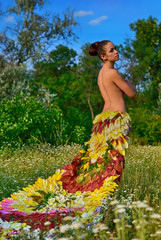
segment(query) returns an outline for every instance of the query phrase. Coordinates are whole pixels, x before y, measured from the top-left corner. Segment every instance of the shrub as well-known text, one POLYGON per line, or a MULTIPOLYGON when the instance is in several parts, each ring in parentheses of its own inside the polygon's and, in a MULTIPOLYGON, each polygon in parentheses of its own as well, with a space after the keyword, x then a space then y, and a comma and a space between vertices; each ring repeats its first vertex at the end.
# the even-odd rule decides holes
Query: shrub
POLYGON ((143 145, 147 144, 152 145, 159 145, 161 142, 161 127, 160 129, 161 123, 161 116, 156 114, 153 114, 150 110, 143 106, 140 106, 136 108, 130 108, 129 111, 130 116, 132 120, 131 124, 132 128, 131 137, 132 141, 134 144, 137 143, 143 145))
POLYGON ((17 94, 22 93, 26 95, 24 96, 30 96, 31 92, 30 85, 29 87, 31 80, 32 82, 32 75, 31 71, 27 70, 26 65, 24 64, 19 65, 19 66, 13 63, 5 63, 3 67, 0 67, 0 80, 1 90, 0 101, 4 98, 8 98, 10 99, 17 95, 17 94))
POLYGON ((84 126, 75 126, 74 131, 73 130, 72 135, 73 141, 79 144, 83 144, 84 143, 86 130, 84 126))
POLYGON ((157 114, 161 116, 161 83, 158 84, 158 89, 159 95, 157 101, 157 108, 153 107, 154 111, 153 109, 154 114, 157 114))
POLYGON ((90 114, 85 111, 82 111, 78 108, 80 107, 67 106, 63 111, 63 112, 66 117, 66 118, 70 124, 70 132, 72 132, 71 137, 71 141, 73 141, 80 144, 84 143, 84 141, 87 141, 90 137, 92 126, 92 120, 90 114), (78 136, 78 135, 82 134, 81 135, 81 142, 79 139, 78 141, 76 140, 78 136))
POLYGON ((13 145, 18 144, 16 143, 23 144, 31 144, 37 142, 47 142, 56 145, 63 144, 66 140, 66 136, 65 134, 67 126, 67 123, 64 121, 62 112, 60 108, 55 106, 54 103, 46 106, 41 102, 32 97, 22 98, 24 97, 19 95, 10 100, 4 99, 0 105, 0 145, 5 144, 11 143, 13 145), (61 129, 61 133, 57 130, 61 129))

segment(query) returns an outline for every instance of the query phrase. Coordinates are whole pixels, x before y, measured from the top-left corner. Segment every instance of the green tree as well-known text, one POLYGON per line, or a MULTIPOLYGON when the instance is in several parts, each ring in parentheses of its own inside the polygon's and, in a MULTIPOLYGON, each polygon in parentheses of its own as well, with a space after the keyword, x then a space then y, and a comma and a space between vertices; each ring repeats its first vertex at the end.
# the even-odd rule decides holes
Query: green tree
POLYGON ((62 45, 58 45, 55 49, 49 53, 47 59, 37 62, 34 66, 34 70, 35 78, 34 85, 38 87, 40 85, 42 85, 49 89, 52 92, 57 93, 59 103, 60 107, 64 106, 69 105, 72 100, 74 93, 74 87, 72 87, 75 80, 76 64, 76 58, 77 54, 74 50, 62 45))
POLYGON ((8 61, 12 61, 17 63, 18 65, 30 59, 34 62, 43 57, 50 45, 58 40, 71 38, 76 39, 76 37, 73 31, 73 27, 76 23, 73 17, 73 12, 68 8, 63 15, 62 19, 59 14, 52 16, 48 14, 38 14, 38 8, 39 11, 43 8, 46 1, 42 0, 15 0, 15 6, 9 8, 7 13, 15 17, 15 22, 13 28, 7 28, 4 32, 0 34, 0 43, 2 47, 2 53, 8 61))
POLYGON ((159 90, 158 90, 159 92, 159 96, 157 100, 157 107, 155 108, 154 109, 153 113, 156 114, 160 115, 161 117, 161 83, 159 83, 159 90))
POLYGON ((23 93, 26 97, 30 95, 31 91, 30 84, 33 78, 33 75, 31 71, 29 70, 27 70, 26 64, 22 64, 18 66, 16 64, 12 63, 8 63, 4 61, 2 61, 0 65, 0 86, 1 90, 0 101, 4 98, 12 98, 15 96, 20 93, 23 93))
POLYGON ((85 106, 83 107, 88 106, 88 110, 90 110, 92 120, 93 118, 94 120, 94 108, 98 108, 102 107, 103 100, 99 91, 99 89, 97 83, 97 79, 98 73, 101 67, 101 60, 96 57, 93 57, 89 55, 88 50, 90 44, 86 42, 86 44, 82 46, 82 52, 79 57, 78 71, 79 75, 79 82, 81 94, 80 95, 80 102, 85 106))
POLYGON ((120 46, 122 56, 123 56, 125 61, 124 68, 126 73, 124 77, 127 77, 136 85, 138 90, 141 94, 140 98, 146 99, 150 107, 154 105, 156 106, 156 100, 158 97, 158 85, 160 81, 161 75, 161 23, 156 19, 151 16, 146 20, 144 19, 138 20, 134 23, 130 24, 131 30, 135 32, 135 38, 131 40, 126 38, 124 45, 120 46))
POLYGON ((35 84, 38 85, 42 83, 51 89, 57 84, 55 83, 60 76, 66 73, 71 73, 73 72, 75 67, 76 67, 76 60, 77 52, 72 49, 68 48, 68 47, 61 44, 60 44, 45 57, 47 58, 42 61, 37 62, 34 66, 35 80, 35 84))
MULTIPOLYGON (((38 87, 38 86, 42 85, 49 89, 52 92, 57 94, 57 99, 54 100, 57 104, 63 111, 64 115, 70 124, 70 127, 71 133, 75 127, 76 131, 82 127, 84 127, 87 129, 91 129, 91 118, 88 103, 88 99, 84 100, 86 89, 85 90, 86 84, 83 85, 83 78, 80 66, 78 71, 78 65, 76 60, 77 54, 74 50, 62 45, 58 45, 53 51, 49 53, 48 57, 43 61, 35 63, 35 78, 34 85, 38 87), (40 71, 37 70, 40 69, 40 71)), ((72 138, 75 136, 73 134, 72 138)))

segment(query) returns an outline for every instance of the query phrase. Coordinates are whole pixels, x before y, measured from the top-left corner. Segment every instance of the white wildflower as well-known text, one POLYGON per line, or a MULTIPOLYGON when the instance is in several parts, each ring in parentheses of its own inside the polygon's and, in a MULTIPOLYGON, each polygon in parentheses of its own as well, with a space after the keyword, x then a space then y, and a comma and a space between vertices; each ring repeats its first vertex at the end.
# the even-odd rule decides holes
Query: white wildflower
POLYGON ((136 204, 137 208, 147 208, 148 206, 149 205, 143 202, 138 201, 137 206, 136 204))
POLYGON ((157 230, 155 234, 157 235, 161 235, 161 230, 158 230, 158 232, 157 230))
POLYGON ((73 217, 71 216, 67 216, 63 218, 63 221, 72 221, 73 219, 73 217))
POLYGON ((132 222, 133 224, 137 223, 137 220, 133 220, 132 222))
POLYGON ((50 223, 52 222, 48 221, 43 224, 46 226, 48 226, 52 224, 50 223))
POLYGON ((107 226, 104 226, 100 227, 100 229, 101 231, 106 230, 109 228, 107 226))
POLYGON ((121 204, 117 206, 117 209, 121 209, 125 207, 125 205, 121 204))
POLYGON ((92 231, 94 233, 98 233, 99 231, 99 229, 97 228, 93 228, 92 231))
POLYGON ((137 224, 136 229, 140 229, 141 227, 142 226, 138 225, 137 224))
POLYGON ((80 228, 83 228, 85 226, 80 222, 75 222, 77 223, 73 223, 71 226, 72 229, 76 229, 76 230, 80 228))
POLYGON ((125 213, 125 209, 123 208, 121 208, 117 210, 117 213, 125 213))
POLYGON ((157 213, 153 213, 150 217, 154 219, 159 219, 160 220, 161 219, 161 215, 157 213))
POLYGON ((114 200, 110 202, 110 205, 117 205, 118 203, 118 201, 116 200, 114 200))
POLYGON ((59 230, 60 228, 60 233, 64 233, 70 229, 71 229, 70 225, 67 224, 65 225, 60 226, 59 230))
POLYGON ((153 208, 151 207, 149 207, 145 210, 149 211, 153 211, 153 208))
POLYGON ((120 219, 114 219, 113 222, 116 223, 120 222, 120 219))

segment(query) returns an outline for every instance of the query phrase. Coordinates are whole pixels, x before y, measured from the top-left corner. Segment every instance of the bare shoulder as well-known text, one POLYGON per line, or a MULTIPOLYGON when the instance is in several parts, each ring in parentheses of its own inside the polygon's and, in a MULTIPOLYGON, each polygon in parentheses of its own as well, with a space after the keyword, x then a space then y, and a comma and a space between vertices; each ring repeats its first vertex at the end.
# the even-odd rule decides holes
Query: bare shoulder
POLYGON ((102 76, 103 76, 102 79, 105 85, 106 84, 110 84, 108 83, 112 82, 110 83, 115 82, 115 79, 121 78, 121 77, 117 70, 115 69, 105 69, 107 68, 103 69, 102 70, 99 75, 102 76), (102 71, 102 75, 101 73, 102 71))
POLYGON ((113 77, 111 78, 116 77, 120 76, 121 77, 119 73, 116 69, 102 69, 103 73, 104 73, 105 77, 110 77, 108 78, 113 77))
POLYGON ((113 69, 109 69, 108 71, 108 75, 112 77, 121 77, 121 76, 118 71, 119 70, 113 69))

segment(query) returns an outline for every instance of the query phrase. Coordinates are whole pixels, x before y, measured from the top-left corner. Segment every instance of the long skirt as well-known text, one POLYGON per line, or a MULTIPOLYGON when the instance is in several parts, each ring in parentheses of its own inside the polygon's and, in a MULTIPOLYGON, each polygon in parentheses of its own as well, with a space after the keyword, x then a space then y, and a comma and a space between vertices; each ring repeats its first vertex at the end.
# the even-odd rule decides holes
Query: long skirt
POLYGON ((89 141, 85 142, 83 148, 70 164, 68 164, 62 168, 57 170, 55 174, 47 179, 38 178, 35 184, 26 187, 16 193, 11 194, 11 197, 3 199, 0 203, 0 218, 4 221, 16 221, 30 225, 33 229, 40 228, 41 230, 45 230, 45 222, 50 220, 50 229, 61 223, 62 219, 63 218, 68 215, 79 217, 85 217, 90 211, 90 214, 96 214, 100 211, 97 211, 101 206, 103 200, 113 194, 121 179, 122 171, 125 165, 125 151, 128 147, 129 142, 130 122, 130 117, 128 113, 122 112, 106 111, 96 116, 93 122, 92 133, 89 141))

